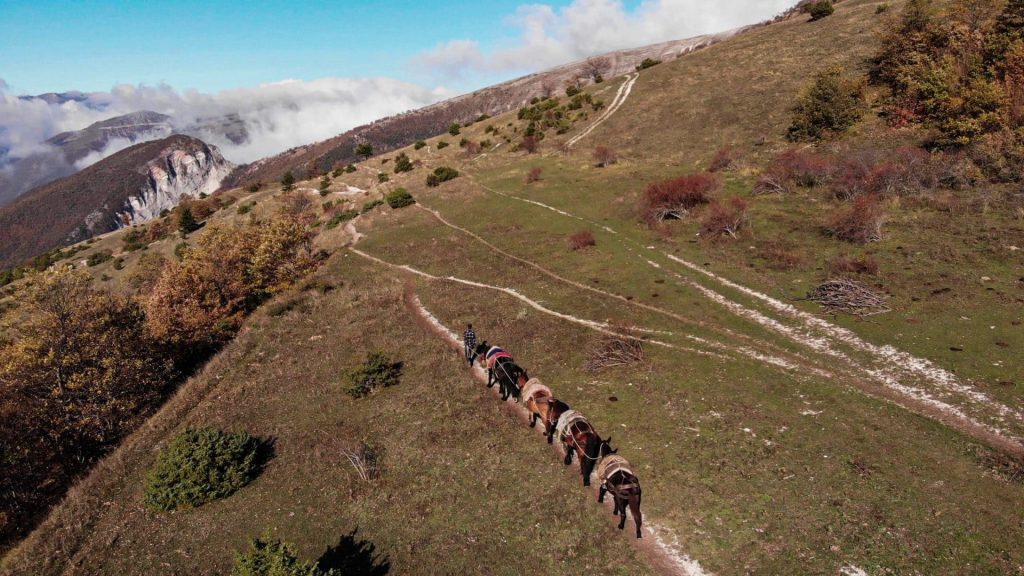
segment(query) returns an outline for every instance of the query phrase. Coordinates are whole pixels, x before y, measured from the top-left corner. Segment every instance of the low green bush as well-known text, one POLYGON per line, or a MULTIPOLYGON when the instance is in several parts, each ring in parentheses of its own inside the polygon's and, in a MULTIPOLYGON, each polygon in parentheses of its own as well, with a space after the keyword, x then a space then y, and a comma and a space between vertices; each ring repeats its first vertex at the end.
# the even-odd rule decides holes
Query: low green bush
POLYGON ((249 549, 244 553, 236 553, 235 560, 231 576, 342 576, 339 571, 333 569, 323 570, 316 563, 300 560, 293 545, 266 536, 262 538, 255 538, 250 543, 249 549))
POLYGON ((345 392, 354 398, 361 398, 371 394, 380 389, 400 384, 403 362, 394 362, 386 354, 379 352, 367 353, 367 359, 362 365, 349 372, 348 376, 351 386, 345 392))
POLYGON ((415 199, 411 195, 405 188, 398 188, 386 194, 385 200, 392 209, 396 209, 411 205, 415 203, 415 199))
POLYGON ((258 473, 259 465, 260 442, 246 433, 229 433, 209 427, 197 428, 188 427, 177 435, 159 454, 154 466, 147 475, 144 493, 144 504, 150 509, 160 511, 197 507, 209 502, 229 496, 252 481, 258 473))
POLYGON ((433 173, 429 175, 426 180, 426 185, 429 187, 434 187, 438 186, 442 183, 456 178, 460 175, 458 171, 453 168, 444 166, 435 169, 433 173))
POLYGON ((108 250, 101 250, 89 256, 86 261, 87 266, 93 267, 113 259, 112 251, 108 250))
POLYGON ((419 140, 415 142, 414 146, 414 150, 419 150, 427 146, 426 142, 422 140, 419 140))
POLYGON ((437 145, 437 149, 439 150, 445 148, 449 146, 449 143, 446 141, 439 141, 437 145))
POLYGON ((329 230, 335 228, 340 224, 351 220, 360 214, 359 212, 353 209, 349 209, 338 213, 328 220, 324 227, 329 230))
POLYGON ((371 201, 366 202, 362 207, 361 213, 365 214, 371 211, 378 206, 384 204, 384 200, 380 199, 376 199, 371 201))
POLYGON ((811 17, 811 21, 816 21, 832 15, 834 12, 834 6, 830 0, 819 0, 809 6, 807 10, 811 17))

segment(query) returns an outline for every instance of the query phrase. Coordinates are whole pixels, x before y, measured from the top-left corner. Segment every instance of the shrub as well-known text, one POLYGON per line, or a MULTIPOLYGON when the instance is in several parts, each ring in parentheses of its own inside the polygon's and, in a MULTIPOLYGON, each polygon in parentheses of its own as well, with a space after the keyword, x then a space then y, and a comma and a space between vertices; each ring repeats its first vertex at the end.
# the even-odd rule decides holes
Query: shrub
POLYGON ((414 168, 413 164, 408 156, 403 151, 395 158, 394 173, 398 174, 399 173, 412 171, 414 168))
POLYGON ((599 146, 595 148, 593 156, 597 167, 605 167, 616 163, 618 159, 615 151, 609 147, 603 146, 599 146))
POLYGON ((114 260, 113 265, 114 269, 119 271, 125 269, 125 260, 123 257, 119 257, 114 260))
POLYGON ((838 199, 852 199, 862 194, 895 195, 911 194, 934 188, 939 185, 940 176, 935 163, 929 153, 918 148, 906 147, 884 155, 876 152, 866 151, 846 155, 837 170, 832 187, 833 193, 838 199))
POLYGON ((593 233, 589 230, 581 230, 571 235, 568 239, 568 245, 571 250, 575 251, 594 246, 597 244, 593 233))
POLYGON ((255 202, 247 202, 249 203, 244 203, 240 205, 236 210, 239 215, 244 215, 249 213, 255 205, 255 202))
POLYGON ((361 211, 361 213, 365 214, 371 211, 378 206, 379 206, 385 203, 382 199, 374 199, 376 200, 369 201, 363 204, 361 211))
POLYGON ((887 3, 883 3, 876 6, 875 14, 880 15, 886 13, 892 7, 887 3))
POLYGON ((805 262, 805 258, 804 254, 791 244, 781 239, 764 242, 760 247, 759 252, 759 256, 765 260, 768 267, 775 270, 790 271, 801 267, 805 262))
POLYGON ((768 167, 760 176, 754 189, 754 194, 760 194, 778 192, 791 192, 794 186, 813 187, 827 182, 831 179, 835 169, 833 161, 829 157, 804 150, 790 149, 777 156, 768 167))
POLYGON ((287 171, 283 176, 281 180, 282 190, 286 191, 290 191, 294 188, 295 178, 291 171, 287 171))
POLYGON ((180 347, 183 353, 192 353, 194 348, 215 347, 231 336, 240 325, 244 316, 271 295, 285 288, 315 267, 317 260, 312 256, 310 240, 302 223, 289 216, 278 216, 270 220, 239 226, 212 225, 190 249, 186 244, 181 250, 180 263, 171 262, 166 265, 145 302, 147 325, 152 334, 171 345, 180 347))
POLYGON ((735 238, 738 233, 749 226, 749 220, 747 216, 748 202, 740 197, 731 197, 728 202, 713 201, 709 206, 707 214, 701 223, 701 232, 703 236, 715 238, 726 235, 735 238))
POLYGON ((360 443, 356 448, 342 448, 342 454, 347 458, 361 480, 367 482, 378 478, 381 474, 383 455, 383 450, 365 443, 360 443))
POLYGON ((349 164, 344 168, 345 173, 352 174, 350 173, 355 173, 357 170, 356 166, 353 164, 349 164))
POLYGON ((209 502, 229 496, 250 482, 258 474, 260 443, 245 433, 227 433, 210 427, 198 428, 189 427, 178 434, 171 441, 158 455, 154 466, 147 475, 143 501, 150 509, 161 511, 197 507, 209 502))
POLYGON ((582 89, 578 85, 574 84, 570 84, 566 87, 565 92, 566 96, 571 98, 581 93, 582 89))
POLYGON ((344 170, 342 167, 338 167, 333 170, 331 174, 332 178, 336 179, 343 175, 344 174, 344 170))
POLYGON ((528 172, 526 178, 526 182, 527 184, 535 182, 540 180, 543 170, 541 167, 532 167, 528 172))
POLYGON ((366 361, 360 366, 349 372, 348 377, 351 387, 346 390, 347 394, 354 398, 361 398, 376 392, 377 390, 399 384, 401 377, 403 362, 393 362, 386 354, 379 352, 367 353, 366 361))
POLYGON ((419 150, 427 146, 426 142, 422 140, 419 140, 415 142, 414 146, 414 150, 419 150))
POLYGON ((788 138, 792 141, 815 141, 843 132, 859 121, 865 107, 863 81, 844 78, 840 68, 831 68, 817 74, 813 82, 805 88, 793 109, 794 119, 788 131, 788 138))
POLYGON ((340 224, 351 220, 360 214, 359 212, 353 209, 341 211, 330 218, 325 225, 325 229, 331 230, 340 224))
POLYGON ((389 175, 385 173, 381 172, 377 175, 378 184, 379 183, 385 183, 389 181, 390 179, 389 175))
POLYGON ((406 189, 400 187, 390 192, 385 196, 385 200, 392 209, 397 209, 411 205, 415 203, 415 199, 411 195, 406 189))
POLYGON ((830 261, 827 268, 830 276, 837 277, 841 277, 853 275, 869 275, 874 276, 878 274, 879 270, 879 264, 871 257, 866 255, 856 258, 846 255, 840 255, 830 261))
POLYGON ((427 187, 437 187, 442 183, 453 179, 459 177, 459 172, 452 168, 443 166, 435 169, 433 173, 427 176, 426 183, 427 187))
POLYGON ((90 255, 86 261, 87 266, 93 267, 113 259, 113 255, 111 250, 101 250, 90 255))
POLYGON ((524 136, 519 145, 520 149, 524 150, 528 153, 535 153, 539 147, 540 139, 535 135, 530 135, 524 136))
POLYGON ((661 60, 649 58, 645 58, 635 67, 636 71, 646 70, 663 62, 661 60))
POLYGON ((696 206, 708 203, 710 199, 710 194, 717 190, 721 184, 719 179, 715 175, 708 173, 697 173, 650 184, 645 192, 642 207, 642 218, 650 227, 665 219, 680 219, 696 206))
POLYGON ((329 193, 329 189, 331 184, 331 179, 328 175, 324 175, 321 179, 319 186, 319 191, 321 196, 325 196, 329 193))
POLYGON ((448 133, 452 136, 456 136, 460 135, 461 131, 459 123, 452 123, 448 129, 448 133))
POLYGON ((359 144, 355 147, 354 152, 357 156, 361 156, 365 158, 368 158, 373 155, 373 148, 371 144, 364 142, 359 144))
POLYGON ((709 172, 718 172, 730 170, 735 167, 741 157, 741 153, 736 149, 730 146, 722 146, 716 153, 712 159, 709 168, 709 172))
POLYGON ((259 191, 262 187, 263 186, 261 182, 257 182, 248 186, 246 189, 249 193, 255 193, 259 191))
POLYGON ((192 209, 188 206, 184 206, 180 208, 178 216, 178 228, 182 235, 186 235, 198 229, 200 226, 193 213, 192 209))
POLYGON ((816 21, 832 15, 834 12, 834 6, 830 0, 818 0, 808 6, 807 11, 811 17, 811 21, 816 21))
POLYGON ((842 240, 861 244, 880 240, 882 236, 882 225, 884 221, 884 210, 878 195, 858 195, 849 206, 839 208, 830 216, 823 230, 826 235, 842 240))
POLYGON ((437 145, 437 149, 440 150, 445 148, 449 146, 449 143, 446 141, 439 141, 437 145))
POLYGON ((331 569, 325 570, 320 568, 316 563, 300 561, 294 546, 276 539, 268 537, 254 539, 250 542, 249 550, 244 553, 236 553, 231 576, 341 576, 341 572, 331 569))

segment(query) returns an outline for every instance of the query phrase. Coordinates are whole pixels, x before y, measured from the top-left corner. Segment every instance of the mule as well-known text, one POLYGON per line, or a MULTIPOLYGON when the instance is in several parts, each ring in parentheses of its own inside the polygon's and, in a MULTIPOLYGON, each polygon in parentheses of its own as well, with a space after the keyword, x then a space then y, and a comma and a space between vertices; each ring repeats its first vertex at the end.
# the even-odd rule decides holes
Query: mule
POLYGON ((606 493, 611 493, 613 500, 613 515, 620 515, 619 530, 624 529, 628 507, 634 519, 637 538, 642 538, 642 514, 640 508, 642 496, 642 492, 639 480, 632 472, 630 464, 622 457, 617 455, 617 449, 613 450, 610 445, 611 437, 600 442, 599 456, 600 460, 597 467, 597 473, 599 484, 598 503, 603 502, 606 493))
POLYGON ((578 458, 584 487, 590 486, 590 477, 599 459, 600 439, 591 424, 579 413, 573 410, 568 410, 559 417, 556 428, 565 451, 564 465, 570 465, 575 454, 578 458))
POLYGON ((524 404, 529 413, 530 427, 534 428, 539 421, 544 425, 544 433, 549 444, 553 443, 554 431, 558 420, 562 414, 571 409, 567 404, 553 397, 551 390, 536 379, 531 379, 522 390, 524 404))
POLYGON ((502 400, 508 400, 511 396, 518 403, 521 393, 521 387, 525 385, 529 379, 527 371, 515 363, 511 355, 498 347, 490 345, 485 341, 478 345, 475 351, 476 357, 482 359, 487 367, 488 379, 487 387, 490 388, 499 383, 502 400))

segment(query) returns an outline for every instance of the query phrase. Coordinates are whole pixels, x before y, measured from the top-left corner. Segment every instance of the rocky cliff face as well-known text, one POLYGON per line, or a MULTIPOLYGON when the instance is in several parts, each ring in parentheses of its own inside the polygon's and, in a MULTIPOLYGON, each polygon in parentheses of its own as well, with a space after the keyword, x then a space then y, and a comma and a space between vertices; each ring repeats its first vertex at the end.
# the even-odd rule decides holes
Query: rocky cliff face
POLYGON ((190 136, 176 135, 160 140, 134 145, 96 163, 73 175, 33 189, 6 206, 0 207, 0 269, 19 263, 53 248, 155 218, 162 210, 174 208, 183 198, 214 192, 234 166, 224 158, 216 148, 190 136))
POLYGON ((209 194, 218 189, 222 180, 235 168, 232 163, 224 159, 216 147, 203 144, 202 148, 172 149, 159 158, 147 163, 147 182, 139 189, 138 194, 128 198, 123 209, 114 215, 114 225, 120 227, 138 224, 159 216, 162 211, 172 209, 179 204, 183 197, 196 197, 203 193, 209 194))

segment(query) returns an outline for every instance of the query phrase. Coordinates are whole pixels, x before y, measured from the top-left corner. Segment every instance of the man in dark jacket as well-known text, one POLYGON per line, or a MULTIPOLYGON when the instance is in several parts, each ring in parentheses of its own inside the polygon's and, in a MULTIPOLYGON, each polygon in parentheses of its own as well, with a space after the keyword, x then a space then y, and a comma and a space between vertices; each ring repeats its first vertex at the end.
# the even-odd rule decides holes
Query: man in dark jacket
POLYGON ((464 342, 465 357, 470 367, 472 367, 475 356, 475 349, 477 345, 477 338, 472 326, 472 324, 468 324, 463 338, 464 342))

